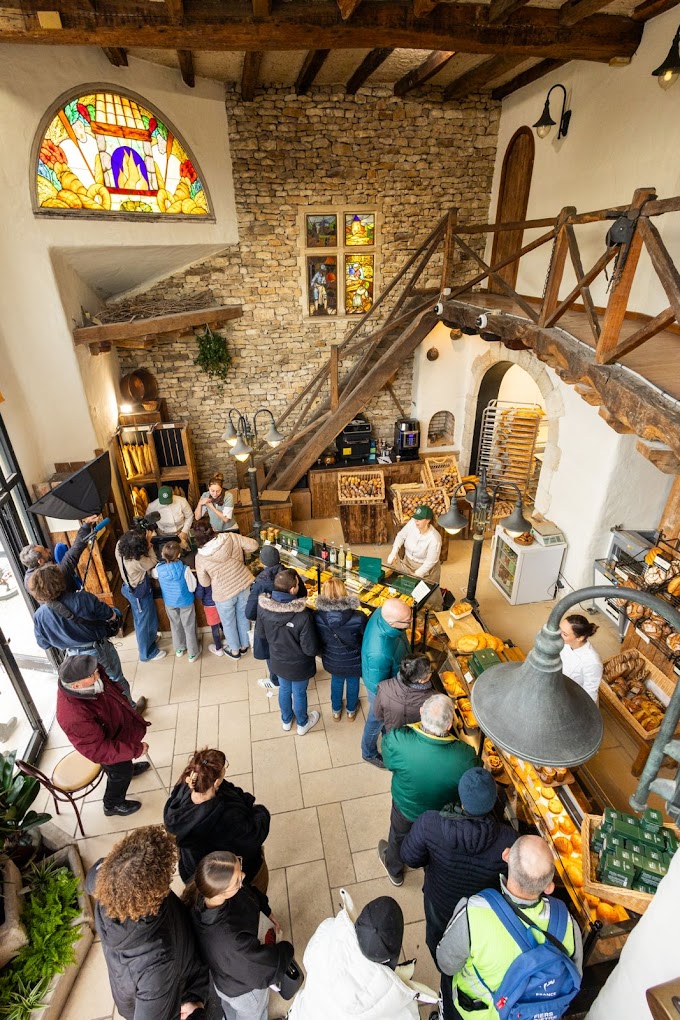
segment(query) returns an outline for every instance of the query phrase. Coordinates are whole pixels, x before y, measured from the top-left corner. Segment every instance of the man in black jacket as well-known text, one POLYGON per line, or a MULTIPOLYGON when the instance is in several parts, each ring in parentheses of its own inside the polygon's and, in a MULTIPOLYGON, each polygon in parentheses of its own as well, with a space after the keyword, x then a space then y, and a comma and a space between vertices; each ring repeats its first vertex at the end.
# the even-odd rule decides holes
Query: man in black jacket
POLYGON ((298 575, 293 569, 284 569, 276 575, 272 595, 263 594, 259 595, 255 641, 265 640, 269 649, 271 668, 279 678, 279 703, 284 731, 290 731, 294 714, 297 721, 297 735, 304 735, 319 722, 320 715, 318 711, 307 712, 307 684, 316 672, 316 656, 321 650, 315 626, 313 613, 306 605, 306 599, 298 596, 298 575))
MULTIPOLYGON (((482 768, 471 768, 464 773, 458 784, 459 807, 446 806, 442 811, 427 811, 418 817, 401 845, 400 854, 403 862, 411 868, 425 867, 423 892, 426 923, 426 942, 435 962, 437 946, 459 901, 488 888, 500 889, 500 874, 507 875, 507 865, 502 853, 516 842, 518 835, 511 827, 498 822, 492 814, 497 796, 496 784, 491 774, 482 768)), ((445 1017, 454 1017, 451 980, 443 976, 441 987, 445 1017)))
MULTIPOLYGON (((276 546, 269 544, 261 547, 259 556, 264 568, 257 577, 249 592, 245 613, 248 620, 257 621, 258 599, 261 594, 271 594, 274 589, 274 581, 276 577, 285 567, 281 564, 279 552, 276 546)), ((269 677, 258 679, 257 684, 266 690, 271 691, 278 689, 279 685, 278 676, 272 670, 268 649, 265 639, 257 637, 253 644, 253 652, 254 658, 266 661, 269 677)), ((297 593, 300 598, 306 597, 306 589, 303 579, 296 573, 298 584, 297 593)))
MULTIPOLYGON (((99 518, 98 514, 84 518, 72 544, 60 561, 57 565, 64 576, 66 592, 75 592, 79 586, 76 580, 76 569, 81 556, 93 534, 93 526, 99 518)), ((21 549, 19 556, 21 563, 27 569, 24 578, 24 585, 30 593, 29 582, 30 578, 37 568, 55 562, 53 553, 46 547, 38 545, 27 545, 21 549)))

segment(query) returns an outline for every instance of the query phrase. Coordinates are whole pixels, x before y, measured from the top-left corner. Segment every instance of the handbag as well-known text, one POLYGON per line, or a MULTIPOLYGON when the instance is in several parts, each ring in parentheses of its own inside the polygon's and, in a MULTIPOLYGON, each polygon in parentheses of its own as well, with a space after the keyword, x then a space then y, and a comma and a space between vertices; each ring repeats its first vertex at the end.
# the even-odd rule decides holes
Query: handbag
POLYGON ((120 561, 127 585, 131 595, 140 600, 153 592, 150 578, 148 572, 139 584, 133 586, 130 581, 129 575, 125 566, 125 562, 121 557, 120 561))

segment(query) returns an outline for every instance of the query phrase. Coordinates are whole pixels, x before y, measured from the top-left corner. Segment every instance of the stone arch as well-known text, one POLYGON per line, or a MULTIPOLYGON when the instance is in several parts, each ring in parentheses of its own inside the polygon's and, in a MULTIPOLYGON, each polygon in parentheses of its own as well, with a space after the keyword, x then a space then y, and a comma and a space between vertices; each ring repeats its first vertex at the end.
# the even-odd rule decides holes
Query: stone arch
POLYGON ((536 383, 544 400, 548 422, 548 432, 545 452, 535 502, 536 508, 542 513, 547 515, 550 507, 552 481, 559 464, 560 457, 559 440, 559 420, 565 413, 564 403, 557 382, 552 379, 545 366, 528 351, 512 351, 499 344, 493 344, 488 351, 475 359, 470 368, 461 441, 461 463, 465 466, 469 461, 473 437, 477 399, 482 381, 489 369, 499 362, 511 362, 522 368, 536 383))

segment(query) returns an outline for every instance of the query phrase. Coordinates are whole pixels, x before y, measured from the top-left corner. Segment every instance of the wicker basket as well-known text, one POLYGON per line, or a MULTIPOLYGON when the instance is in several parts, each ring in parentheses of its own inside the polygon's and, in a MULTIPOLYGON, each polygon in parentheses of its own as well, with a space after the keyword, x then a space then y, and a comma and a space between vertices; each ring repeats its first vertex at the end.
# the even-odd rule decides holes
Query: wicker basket
POLYGON ((448 494, 442 489, 434 487, 416 487, 408 489, 397 489, 393 485, 394 507, 394 513, 398 523, 402 524, 410 519, 416 507, 424 504, 430 506, 434 513, 435 519, 449 509, 450 503, 448 494))
MULTIPOLYGON (((604 680, 600 684, 600 697, 604 702, 621 716, 623 720, 642 741, 649 744, 653 742, 660 729, 645 730, 623 704, 604 680)), ((674 691, 675 683, 640 652, 636 649, 629 649, 605 660, 604 665, 605 673, 608 666, 617 667, 624 658, 629 661, 633 658, 638 658, 644 661, 645 667, 653 681, 660 688, 670 697, 674 691)))
POLYGON ((425 456, 423 470, 423 478, 426 485, 431 488, 442 487, 450 497, 461 479, 456 457, 451 455, 425 456))
POLYGON ((338 474, 338 500, 340 504, 369 504, 385 502, 385 485, 384 474, 378 470, 358 471, 343 471, 338 474))
POLYGON ((639 914, 643 914, 653 899, 653 895, 638 891, 602 883, 596 880, 597 855, 591 851, 590 845, 593 828, 603 820, 598 816, 585 814, 581 826, 583 863, 583 887, 585 891, 606 901, 619 904, 639 914))

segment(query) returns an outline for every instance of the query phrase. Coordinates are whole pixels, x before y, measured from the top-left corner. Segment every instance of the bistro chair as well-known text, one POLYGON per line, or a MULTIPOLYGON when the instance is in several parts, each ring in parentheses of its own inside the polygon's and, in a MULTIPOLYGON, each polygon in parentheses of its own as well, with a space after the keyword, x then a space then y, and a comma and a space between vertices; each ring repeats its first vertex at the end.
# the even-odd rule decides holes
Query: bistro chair
POLYGON ((21 773, 34 778, 47 789, 53 798, 56 814, 59 815, 59 803, 69 803, 74 809, 81 834, 85 837, 81 816, 76 801, 82 800, 98 786, 104 776, 101 765, 91 762, 77 751, 73 750, 60 760, 55 767, 50 778, 36 767, 24 761, 16 761, 16 767, 21 773))

